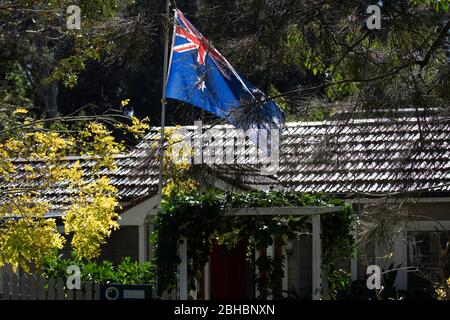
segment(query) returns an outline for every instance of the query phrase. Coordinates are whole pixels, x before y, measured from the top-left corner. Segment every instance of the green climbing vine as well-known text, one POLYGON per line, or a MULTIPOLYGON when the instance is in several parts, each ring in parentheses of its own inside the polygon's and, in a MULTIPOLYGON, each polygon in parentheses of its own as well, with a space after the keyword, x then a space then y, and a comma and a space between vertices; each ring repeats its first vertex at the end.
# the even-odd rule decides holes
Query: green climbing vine
POLYGON ((188 260, 189 288, 195 289, 195 279, 199 280, 202 270, 208 259, 214 244, 226 245, 229 249, 235 247, 241 240, 245 240, 247 245, 247 257, 258 270, 260 276, 255 280, 261 299, 265 299, 270 292, 275 298, 281 297, 283 269, 286 257, 278 254, 273 259, 261 254, 256 260, 253 252, 269 247, 274 241, 283 245, 287 240, 297 238, 300 232, 311 232, 311 221, 305 216, 223 216, 221 212, 230 208, 245 207, 292 207, 315 206, 342 206, 344 211, 322 215, 323 263, 331 266, 338 259, 351 255, 353 248, 353 239, 350 234, 352 218, 351 207, 340 200, 321 195, 314 195, 292 192, 273 191, 269 192, 251 192, 243 194, 215 191, 168 197, 163 203, 161 214, 157 216, 152 240, 155 248, 155 256, 154 261, 157 267, 159 292, 176 287, 176 271, 179 260, 177 253, 177 244, 181 236, 186 236, 188 243, 188 260))

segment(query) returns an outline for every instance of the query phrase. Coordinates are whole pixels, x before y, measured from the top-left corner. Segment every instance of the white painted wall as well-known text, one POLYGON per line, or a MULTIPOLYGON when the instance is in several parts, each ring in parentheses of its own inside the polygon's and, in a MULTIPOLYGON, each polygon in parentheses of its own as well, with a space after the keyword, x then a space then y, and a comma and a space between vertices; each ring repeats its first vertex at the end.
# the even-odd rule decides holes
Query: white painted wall
POLYGON ((145 221, 148 217, 157 204, 157 196, 155 196, 142 202, 135 206, 134 206, 120 214, 120 220, 118 221, 121 226, 128 226, 126 225, 134 226, 138 226, 143 225, 145 221))
POLYGON ((151 215, 153 212, 158 200, 157 196, 154 196, 133 207, 132 207, 121 214, 119 222, 120 226, 138 226, 139 250, 139 262, 148 261, 151 256, 149 240, 150 232, 149 234, 150 227, 149 227, 151 220, 151 215))

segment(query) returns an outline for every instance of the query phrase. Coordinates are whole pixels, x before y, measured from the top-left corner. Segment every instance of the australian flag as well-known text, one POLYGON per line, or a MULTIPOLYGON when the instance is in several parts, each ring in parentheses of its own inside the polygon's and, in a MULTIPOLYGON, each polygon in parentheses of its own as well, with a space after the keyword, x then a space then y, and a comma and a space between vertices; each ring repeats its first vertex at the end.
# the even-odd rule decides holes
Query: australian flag
POLYGON ((186 18, 181 11, 175 9, 175 23, 171 57, 166 90, 166 97, 183 101, 208 111, 221 118, 225 119, 232 124, 245 129, 256 128, 279 128, 280 124, 284 123, 284 114, 280 107, 266 96, 233 68, 230 64, 186 18))

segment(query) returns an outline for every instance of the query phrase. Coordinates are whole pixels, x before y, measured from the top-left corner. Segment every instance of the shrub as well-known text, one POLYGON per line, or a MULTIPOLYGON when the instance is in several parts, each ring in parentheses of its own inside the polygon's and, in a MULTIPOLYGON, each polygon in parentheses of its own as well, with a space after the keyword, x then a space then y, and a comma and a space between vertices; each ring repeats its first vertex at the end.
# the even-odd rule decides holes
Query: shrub
POLYGON ((101 284, 115 283, 118 284, 154 284, 154 265, 150 262, 145 262, 141 263, 131 261, 130 257, 124 257, 116 266, 110 261, 106 260, 98 262, 88 261, 80 261, 72 259, 64 259, 60 256, 55 255, 46 258, 42 275, 46 278, 62 279, 64 282, 70 274, 67 273, 67 267, 71 265, 76 265, 80 267, 82 282, 93 282, 101 284))

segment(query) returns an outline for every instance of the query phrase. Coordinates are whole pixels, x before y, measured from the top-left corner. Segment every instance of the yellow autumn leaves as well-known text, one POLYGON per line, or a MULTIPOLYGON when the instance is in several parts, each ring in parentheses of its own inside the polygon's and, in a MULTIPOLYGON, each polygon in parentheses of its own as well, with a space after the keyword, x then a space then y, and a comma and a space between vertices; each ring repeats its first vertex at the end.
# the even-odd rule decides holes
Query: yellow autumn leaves
POLYGON ((24 108, 18 108, 14 110, 14 114, 27 114, 28 112, 28 110, 24 108))
POLYGON ((40 263, 40 258, 50 255, 55 248, 62 248, 64 243, 64 239, 62 235, 57 232, 55 219, 46 219, 45 216, 49 211, 50 207, 48 203, 42 202, 34 202, 32 196, 21 195, 12 198, 7 202, 0 206, 0 217, 4 222, 0 234, 0 266, 4 264, 11 264, 15 269, 19 264, 25 272, 34 271, 33 269, 38 268, 40 263))
POLYGON ((141 120, 134 116, 132 116, 131 119, 131 124, 129 125, 123 124, 119 124, 116 126, 118 129, 122 129, 128 132, 133 134, 135 138, 139 138, 144 133, 149 130, 150 127, 148 123, 149 119, 148 117, 147 117, 142 120, 141 120))
MULTIPOLYGON (((16 132, 11 130, 11 134, 0 137, 0 180, 3 186, 0 190, 0 265, 9 264, 16 268, 19 264, 24 271, 38 271, 44 259, 56 249, 60 249, 69 244, 79 259, 91 259, 98 256, 101 246, 107 239, 113 230, 118 228, 118 218, 119 198, 117 190, 104 174, 116 169, 114 158, 125 150, 124 144, 116 141, 104 124, 94 121, 85 124, 81 129, 76 131, 43 129, 41 125, 25 130, 18 124, 16 132), (55 219, 48 215, 57 212, 63 215, 64 233, 73 235, 70 241, 58 232, 55 219), (58 190, 64 190, 64 200, 52 196, 58 190)), ((132 118, 132 124, 125 128, 136 134, 141 134, 148 128, 147 124, 132 118)), ((26 114, 26 110, 16 109, 13 114, 26 114)))
POLYGON ((179 161, 177 162, 173 160, 179 157, 183 158, 185 156, 192 156, 193 151, 192 147, 185 144, 184 140, 184 136, 180 134, 180 127, 178 126, 174 128, 169 128, 165 129, 166 145, 164 156, 164 170, 166 181, 163 190, 163 195, 166 197, 170 197, 177 194, 178 196, 191 193, 199 188, 199 183, 190 176, 189 172, 191 165, 187 162, 179 161))
POLYGON ((450 278, 448 278, 447 281, 446 288, 443 287, 445 286, 436 287, 435 290, 436 295, 438 300, 450 300, 450 295, 446 294, 450 291, 450 278))
POLYGON ((111 185, 109 179, 104 176, 92 183, 86 184, 82 188, 77 201, 70 206, 64 219, 66 231, 66 233, 73 233, 72 245, 75 251, 75 255, 89 260, 98 256, 101 244, 105 243, 105 239, 110 235, 111 231, 117 229, 119 226, 116 220, 119 217, 115 210, 119 205, 116 193, 117 189, 111 185))

